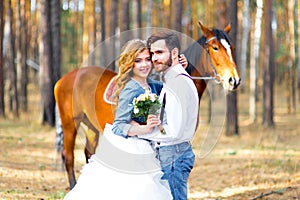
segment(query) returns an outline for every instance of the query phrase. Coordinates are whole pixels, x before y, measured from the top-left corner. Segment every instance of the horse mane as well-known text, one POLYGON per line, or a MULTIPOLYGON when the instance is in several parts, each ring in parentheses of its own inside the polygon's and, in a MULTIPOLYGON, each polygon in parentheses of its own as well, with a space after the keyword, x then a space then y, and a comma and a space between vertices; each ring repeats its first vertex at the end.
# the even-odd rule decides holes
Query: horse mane
MULTIPOLYGON (((186 71, 190 74, 191 74, 192 68, 196 66, 198 66, 199 58, 199 54, 200 56, 205 45, 206 40, 207 40, 205 36, 201 36, 199 39, 183 51, 183 53, 186 57, 188 61, 188 66, 186 69, 186 71)), ((212 31, 215 37, 220 41, 221 39, 225 39, 230 45, 232 45, 232 41, 228 34, 225 31, 218 29, 213 28, 212 31)))

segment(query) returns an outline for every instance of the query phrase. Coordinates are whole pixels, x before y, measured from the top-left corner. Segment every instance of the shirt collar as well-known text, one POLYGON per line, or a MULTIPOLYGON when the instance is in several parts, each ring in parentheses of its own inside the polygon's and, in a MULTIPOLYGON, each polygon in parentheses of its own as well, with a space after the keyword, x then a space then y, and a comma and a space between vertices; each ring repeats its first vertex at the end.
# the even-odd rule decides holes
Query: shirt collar
POLYGON ((182 73, 186 73, 184 69, 181 64, 178 64, 174 66, 169 69, 164 76, 165 80, 176 77, 177 75, 182 73))

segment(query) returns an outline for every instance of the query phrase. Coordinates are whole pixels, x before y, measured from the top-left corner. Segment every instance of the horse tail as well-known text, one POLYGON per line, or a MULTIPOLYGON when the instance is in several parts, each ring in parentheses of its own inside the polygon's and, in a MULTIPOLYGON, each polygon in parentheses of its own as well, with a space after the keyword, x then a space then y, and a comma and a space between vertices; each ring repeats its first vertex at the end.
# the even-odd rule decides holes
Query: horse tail
POLYGON ((62 125, 58 109, 57 104, 55 106, 55 128, 56 134, 55 147, 57 152, 62 152, 63 148, 63 132, 62 125))

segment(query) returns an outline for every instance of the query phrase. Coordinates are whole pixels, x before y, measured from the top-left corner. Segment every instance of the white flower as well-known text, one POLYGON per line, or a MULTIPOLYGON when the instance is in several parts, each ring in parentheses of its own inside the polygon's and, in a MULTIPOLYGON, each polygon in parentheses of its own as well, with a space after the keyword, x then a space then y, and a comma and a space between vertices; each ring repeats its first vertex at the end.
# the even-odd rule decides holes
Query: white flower
POLYGON ((151 94, 151 93, 149 89, 145 89, 145 95, 148 96, 151 94))
POLYGON ((137 101, 145 101, 147 97, 147 95, 145 94, 141 94, 141 95, 137 97, 137 101))
POLYGON ((156 99, 156 95, 154 94, 150 94, 150 98, 151 102, 154 102, 156 99))
POLYGON ((139 113, 139 109, 138 108, 134 108, 133 113, 134 111, 134 115, 135 114, 139 113))

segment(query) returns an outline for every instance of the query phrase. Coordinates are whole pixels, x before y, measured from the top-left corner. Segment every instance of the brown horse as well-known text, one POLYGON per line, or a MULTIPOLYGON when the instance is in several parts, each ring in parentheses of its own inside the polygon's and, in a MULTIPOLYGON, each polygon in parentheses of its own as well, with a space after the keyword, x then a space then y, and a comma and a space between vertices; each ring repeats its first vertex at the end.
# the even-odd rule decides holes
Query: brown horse
MULTIPOLYGON (((74 172, 74 150, 75 140, 78 128, 83 124, 90 130, 85 133, 86 139, 85 155, 87 160, 95 151, 98 142, 99 132, 101 133, 106 123, 113 123, 113 118, 112 105, 104 98, 107 86, 116 74, 116 72, 101 67, 91 66, 77 69, 65 75, 56 83, 54 91, 57 104, 61 120, 63 132, 63 148, 62 155, 68 175, 70 190, 74 187, 76 183, 74 172)), ((234 49, 227 34, 230 30, 232 26, 228 25, 224 30, 213 29, 209 29, 199 22, 203 35, 200 39, 188 48, 184 52, 189 62, 189 66, 187 70, 194 79, 200 99, 206 87, 206 79, 213 79, 220 83, 226 91, 230 91, 236 89, 240 82, 240 79, 233 56, 234 49), (205 51, 202 53, 203 48, 205 51)))

